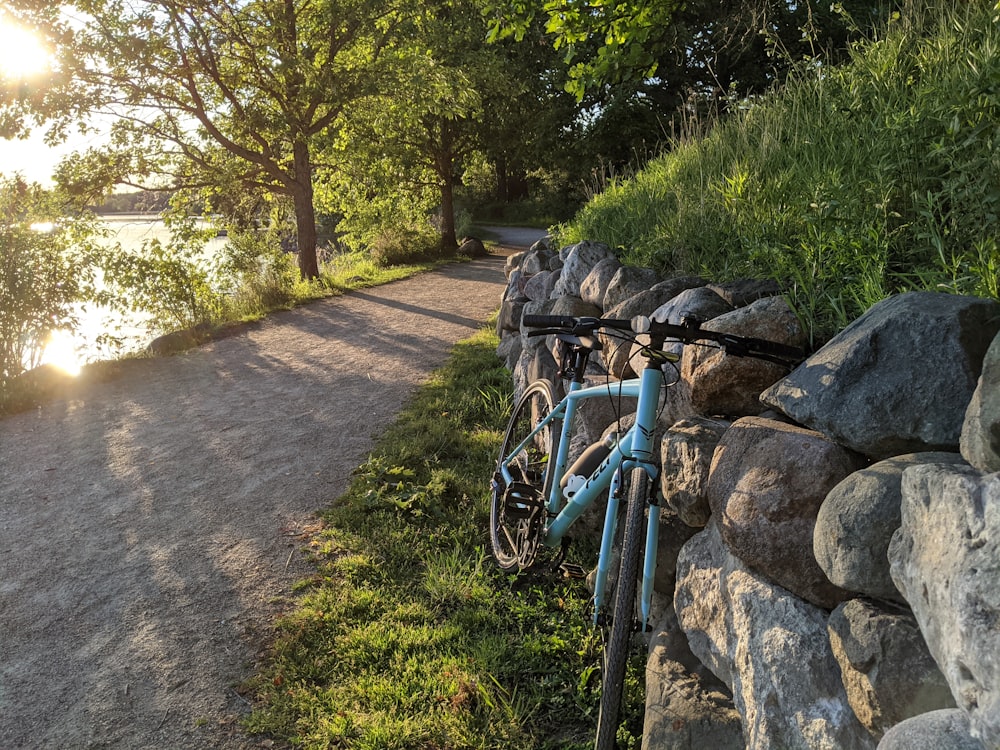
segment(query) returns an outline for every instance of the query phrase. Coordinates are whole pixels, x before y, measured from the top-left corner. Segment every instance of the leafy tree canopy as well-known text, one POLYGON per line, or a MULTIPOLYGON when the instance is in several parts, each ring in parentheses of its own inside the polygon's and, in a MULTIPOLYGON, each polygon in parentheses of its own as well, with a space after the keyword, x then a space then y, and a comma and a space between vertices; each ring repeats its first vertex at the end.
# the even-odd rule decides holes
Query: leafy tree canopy
POLYGON ((784 67, 781 61, 844 47, 850 28, 867 28, 885 13, 883 0, 848 0, 834 4, 789 0, 749 0, 744 3, 722 3, 710 0, 493 0, 488 11, 491 38, 522 37, 540 16, 555 47, 562 51, 569 66, 567 88, 581 100, 607 87, 666 86, 670 88, 725 88, 735 81, 738 92, 757 90, 772 79, 774 70, 784 67))
POLYGON ((384 80, 382 62, 390 54, 407 9, 395 0, 145 0, 77 0, 57 7, 21 0, 16 10, 32 26, 44 29, 59 53, 57 74, 42 92, 7 92, 3 104, 8 128, 23 127, 29 114, 52 121, 55 138, 70 125, 102 114, 113 119, 110 147, 70 162, 60 177, 85 189, 134 180, 169 188, 211 183, 218 171, 250 188, 286 196, 294 202, 302 274, 317 276, 315 213, 312 205, 313 151, 348 104, 378 89, 384 80))

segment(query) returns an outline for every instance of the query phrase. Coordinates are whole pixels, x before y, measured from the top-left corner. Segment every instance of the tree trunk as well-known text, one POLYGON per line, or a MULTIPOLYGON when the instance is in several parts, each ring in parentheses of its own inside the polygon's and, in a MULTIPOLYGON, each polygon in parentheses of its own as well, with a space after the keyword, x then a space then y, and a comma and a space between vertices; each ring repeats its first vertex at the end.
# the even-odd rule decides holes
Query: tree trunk
POLYGON ((300 274, 303 279, 311 279, 318 278, 319 274, 316 246, 317 242, 317 234, 315 212, 313 201, 312 168, 309 150, 307 143, 297 141, 293 148, 295 183, 293 187, 293 202, 296 220, 298 259, 300 274))
POLYGON ((445 253, 457 250, 458 245, 456 233, 454 203, 454 187, 451 179, 444 179, 441 183, 441 200, 442 222, 441 228, 442 238, 442 249, 445 253))
POLYGON ((455 225, 454 196, 454 133, 450 124, 446 119, 439 124, 440 140, 440 146, 435 158, 435 166, 440 183, 441 195, 441 237, 442 251, 446 253, 456 251, 458 246, 455 225))

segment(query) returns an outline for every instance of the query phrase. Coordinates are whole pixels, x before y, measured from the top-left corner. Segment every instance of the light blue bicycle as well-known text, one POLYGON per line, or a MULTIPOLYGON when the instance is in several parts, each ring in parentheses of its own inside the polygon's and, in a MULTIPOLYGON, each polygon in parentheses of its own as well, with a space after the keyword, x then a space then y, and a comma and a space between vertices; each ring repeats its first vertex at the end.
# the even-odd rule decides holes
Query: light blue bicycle
POLYGON ((717 346, 734 356, 750 356, 790 366, 802 360, 804 353, 796 348, 764 340, 705 330, 694 320, 679 326, 638 318, 630 320, 527 315, 523 322, 533 336, 553 334, 564 344, 560 375, 570 381, 567 395, 556 404, 551 383, 545 379, 531 382, 516 404, 508 424, 492 485, 490 528, 492 553, 501 569, 510 572, 526 571, 549 559, 540 552, 550 547, 557 566, 563 560, 570 526, 599 498, 608 497, 594 587, 593 623, 605 630, 601 699, 595 748, 602 750, 614 749, 630 637, 648 625, 657 555, 659 512, 654 480, 658 477, 654 439, 661 388, 668 385, 664 367, 680 357, 663 349, 666 339, 717 346), (608 399, 637 398, 635 423, 629 430, 589 449, 568 468, 570 439, 580 402, 595 398, 608 399), (650 342, 642 347, 646 361, 639 378, 584 388, 584 376, 591 353, 602 346, 594 335, 600 328, 631 346, 639 332, 646 334, 650 342), (620 509, 625 517, 614 593, 608 591, 620 509), (641 596, 636 597, 640 557, 642 561, 641 596))

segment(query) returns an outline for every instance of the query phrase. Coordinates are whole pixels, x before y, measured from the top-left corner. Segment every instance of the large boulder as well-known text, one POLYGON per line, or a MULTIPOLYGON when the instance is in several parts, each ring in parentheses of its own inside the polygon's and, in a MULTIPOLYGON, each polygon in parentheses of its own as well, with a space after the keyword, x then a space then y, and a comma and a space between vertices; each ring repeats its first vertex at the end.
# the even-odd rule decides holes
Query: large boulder
POLYGON ((530 300, 540 302, 549 299, 557 281, 560 273, 546 270, 534 275, 524 284, 523 295, 530 300))
POLYGON ((928 450, 954 451, 958 448, 963 419, 979 378, 984 355, 1000 327, 1000 302, 931 292, 909 292, 876 304, 787 377, 762 394, 762 399, 800 423, 825 434, 855 450, 876 458, 928 450))
POLYGON ((840 750, 872 749, 875 743, 850 709, 826 631, 827 613, 749 570, 726 548, 713 521, 686 544, 678 558, 675 606, 680 626, 686 632, 692 652, 730 688, 742 721, 747 750, 813 750, 821 747, 840 750))
MULTIPOLYGON (((716 293, 707 287, 701 286, 684 290, 656 309, 650 317, 657 322, 679 325, 687 319, 695 319, 699 321, 708 321, 733 310, 732 306, 716 293)), ((683 343, 668 343, 663 349, 679 354, 683 352, 683 343)), ((648 343, 648 337, 640 337, 641 343, 648 343)), ((633 355, 637 350, 633 349, 633 355)))
POLYGON ((929 653, 914 617, 905 609, 888 610, 866 600, 856 599, 840 605, 831 615, 828 626, 833 653, 838 662, 850 705, 861 723, 878 738, 901 721, 933 710, 956 707, 945 678, 929 653))
POLYGON ((522 294, 513 294, 502 300, 497 319, 497 329, 498 335, 503 336, 504 332, 520 330, 523 311, 525 306, 530 300, 522 294))
POLYGON ((522 311, 522 317, 518 319, 519 330, 521 335, 523 347, 525 351, 533 351, 538 348, 545 347, 547 337, 543 336, 528 335, 533 330, 523 324, 523 316, 528 315, 549 315, 556 303, 556 300, 549 299, 544 301, 527 301, 523 304, 522 311))
POLYGON ((623 265, 616 257, 612 256, 598 262, 591 270, 581 283, 579 295, 583 300, 603 310, 605 295, 612 278, 623 265))
POLYGON ((942 709, 908 719, 889 730, 879 743, 877 750, 987 750, 986 746, 970 735, 969 716, 959 709, 942 709))
POLYGON ((850 594, 830 583, 813 556, 813 538, 817 513, 828 492, 840 481, 863 465, 861 458, 816 432, 760 417, 748 417, 736 421, 723 437, 715 452, 708 483, 709 503, 726 544, 747 566, 815 605, 831 609, 850 594))
POLYGON ((458 250, 459 254, 463 255, 470 258, 480 258, 488 256, 489 253, 482 241, 477 238, 465 238, 460 246, 458 250))
MULTIPOLYGON (((659 308, 682 292, 702 283, 700 279, 684 277, 664 281, 628 297, 612 307, 605 307, 605 317, 628 320, 638 316, 651 316, 659 308)), ((602 330, 599 335, 604 348, 604 352, 609 371, 616 377, 622 379, 635 376, 631 361, 632 347, 616 333, 602 330)), ((611 296, 611 288, 605 296, 606 306, 611 296)))
POLYGON ((902 522, 892 541, 889 552, 893 580, 911 606, 929 648, 948 681, 959 707, 969 713, 972 734, 990 748, 1000 747, 1000 549, 1000 474, 981 475, 973 469, 952 466, 922 465, 904 471, 902 483, 902 522))
POLYGON ((659 277, 656 272, 648 268, 633 266, 621 266, 615 272, 606 288, 605 296, 601 303, 602 309, 609 310, 627 299, 651 288, 658 283, 659 277))
MULTIPOLYGON (((579 317, 600 317, 601 311, 598 307, 575 296, 565 295, 553 299, 548 314, 556 316, 579 317)), ((548 335, 545 339, 546 345, 558 361, 562 349, 564 345, 555 335, 548 335)))
POLYGON ((717 750, 744 750, 741 721, 728 688, 692 654, 685 635, 679 628, 672 608, 668 608, 653 637, 646 669, 646 704, 642 750, 694 750, 702 747, 717 750))
POLYGON ((579 297, 581 285, 594 267, 601 261, 615 256, 608 246, 598 242, 587 241, 561 249, 560 257, 563 261, 562 273, 553 292, 554 297, 567 295, 579 297))
POLYGON ((728 421, 695 416, 678 422, 667 430, 661 443, 661 490, 666 504, 673 509, 684 523, 692 527, 701 528, 707 524, 711 514, 707 493, 707 482, 714 452, 724 433, 732 425, 728 421))
POLYGON ((660 507, 658 541, 655 572, 653 585, 655 591, 672 597, 676 581, 676 565, 678 554, 683 546, 698 530, 684 523, 675 511, 668 507, 660 507))
MULTIPOLYGON (((681 377, 688 383, 692 409, 706 415, 747 416, 759 414, 766 409, 760 400, 760 394, 787 374, 788 367, 755 358, 731 356, 719 348, 685 345, 681 366, 681 377)), ((781 297, 769 297, 713 318, 703 325, 706 330, 758 338, 792 346, 805 347, 807 339, 796 316, 781 297)))
POLYGON ((506 335, 500 341, 496 352, 498 357, 503 360, 507 369, 513 371, 520 356, 523 349, 521 337, 516 335, 506 335))
POLYGON ((548 249, 547 245, 536 243, 524 254, 519 263, 520 270, 528 276, 532 276, 537 274, 544 270, 548 270, 550 259, 556 255, 548 249))
POLYGON ((522 251, 511 254, 505 259, 504 272, 505 276, 508 280, 514 271, 519 269, 527 251, 522 251))
POLYGON ((929 463, 964 463, 958 453, 928 452, 899 456, 876 463, 852 474, 835 486, 824 500, 817 516, 814 537, 814 552, 817 562, 831 582, 845 589, 880 599, 904 601, 892 580, 887 552, 893 535, 900 525, 902 495, 901 484, 903 471, 912 466, 929 463))
POLYGON ((993 340, 986 354, 980 379, 967 410, 960 441, 961 452, 970 464, 983 471, 992 472, 1000 471, 1000 335, 993 340))

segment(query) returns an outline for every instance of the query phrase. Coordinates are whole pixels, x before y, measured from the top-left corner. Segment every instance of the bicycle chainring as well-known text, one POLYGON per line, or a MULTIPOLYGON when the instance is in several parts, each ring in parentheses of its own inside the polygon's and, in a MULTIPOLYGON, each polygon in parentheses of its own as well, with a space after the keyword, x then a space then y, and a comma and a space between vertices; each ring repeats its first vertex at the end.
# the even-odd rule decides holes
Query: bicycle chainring
POLYGON ((500 522, 507 530, 514 545, 519 568, 525 570, 533 566, 536 561, 544 529, 544 522, 546 513, 544 498, 536 488, 527 483, 513 482, 504 493, 500 522))

